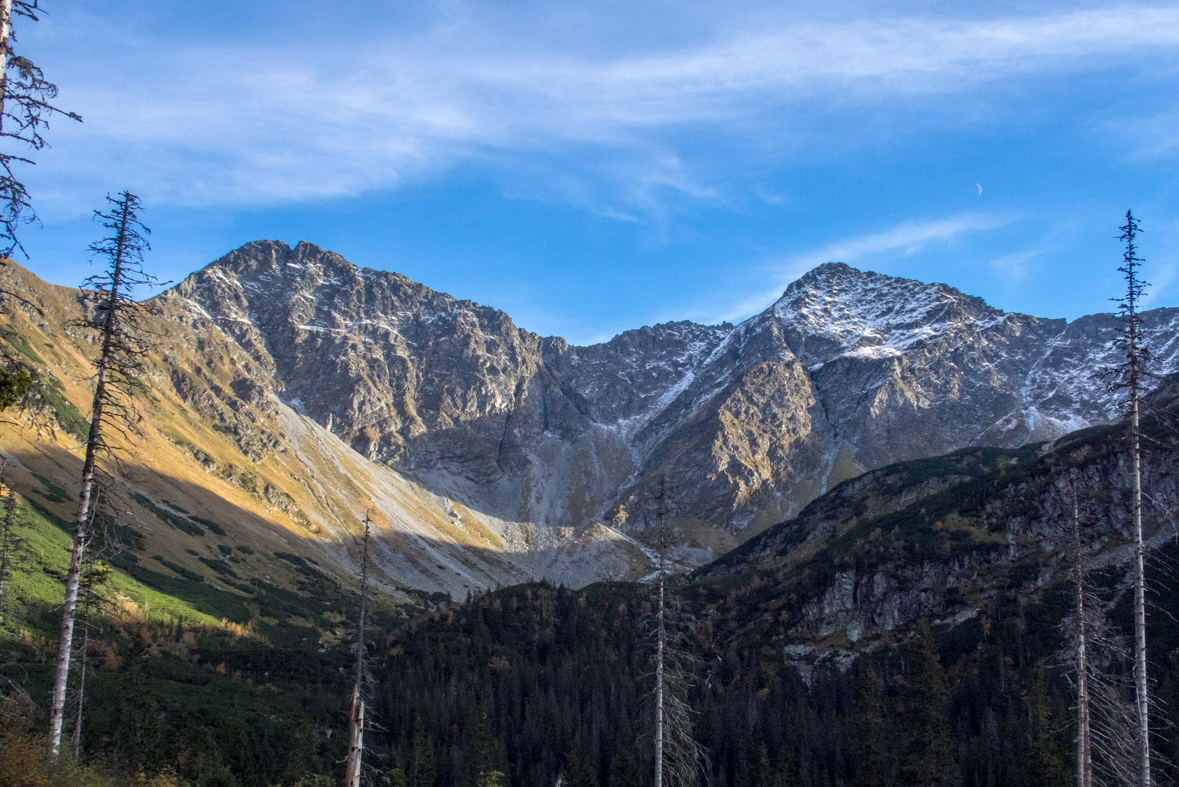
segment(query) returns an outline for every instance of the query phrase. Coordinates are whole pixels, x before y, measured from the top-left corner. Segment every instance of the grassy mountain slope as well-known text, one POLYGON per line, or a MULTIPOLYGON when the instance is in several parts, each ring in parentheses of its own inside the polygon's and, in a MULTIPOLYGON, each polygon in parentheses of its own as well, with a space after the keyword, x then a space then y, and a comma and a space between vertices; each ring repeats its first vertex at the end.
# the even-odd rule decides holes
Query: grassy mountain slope
MULTIPOLYGON (((194 611, 244 624, 277 617, 257 611, 257 584, 296 594, 320 581, 346 588, 354 586, 358 555, 355 537, 367 511, 372 517, 377 538, 377 581, 388 603, 417 602, 436 590, 456 592, 524 579, 543 570, 527 561, 528 545, 504 543, 479 515, 462 506, 461 481, 450 497, 428 492, 381 465, 366 460, 327 431, 266 392, 274 386, 269 373, 190 304, 165 298, 149 302, 146 328, 156 346, 132 392, 134 408, 142 418, 136 434, 115 435, 116 454, 103 463, 120 524, 136 533, 120 557, 119 570, 190 604, 194 611)), ((26 403, 0 423, 0 450, 11 463, 7 478, 43 519, 63 526, 73 515, 91 391, 93 340, 73 326, 83 307, 79 291, 46 284, 13 262, 0 269, 0 286, 9 293, 0 307, 0 352, 7 367, 27 370, 35 380, 26 403)), ((625 539, 599 539, 583 549, 574 533, 558 556, 538 555, 537 560, 569 563, 571 577, 577 577, 584 550, 616 550, 624 562, 643 555, 625 539)))

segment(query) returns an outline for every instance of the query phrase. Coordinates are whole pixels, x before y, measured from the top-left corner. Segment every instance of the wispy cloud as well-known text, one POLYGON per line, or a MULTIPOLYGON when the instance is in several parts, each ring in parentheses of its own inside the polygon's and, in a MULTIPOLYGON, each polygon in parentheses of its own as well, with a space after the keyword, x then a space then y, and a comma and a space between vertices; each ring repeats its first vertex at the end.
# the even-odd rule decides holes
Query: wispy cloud
POLYGON ((780 296, 788 285, 813 268, 827 262, 842 262, 854 265, 863 263, 881 255, 902 256, 914 254, 934 245, 947 244, 964 235, 994 229, 1011 223, 1015 217, 981 214, 971 214, 924 222, 904 222, 881 232, 841 240, 817 249, 788 257, 772 264, 771 285, 752 296, 744 299, 717 320, 740 321, 764 309, 780 296))
MULTIPOLYGON (((72 108, 86 115, 85 129, 63 129, 36 177, 63 202, 83 182, 109 184, 113 172, 142 184, 158 205, 271 205, 389 188, 472 158, 495 161, 505 151, 559 152, 583 147, 618 152, 629 165, 619 204, 590 207, 625 215, 655 186, 668 186, 692 198, 714 197, 713 188, 682 172, 668 173, 675 143, 652 136, 653 130, 766 124, 765 114, 799 101, 874 103, 916 96, 955 95, 995 80, 1034 78, 1038 75, 1102 69, 1147 59, 1173 60, 1179 41, 1179 8, 1120 7, 1031 17, 973 20, 909 18, 859 23, 786 23, 772 29, 728 33, 725 40, 654 53, 639 52, 605 58, 573 57, 532 47, 523 56, 512 51, 530 33, 493 45, 463 27, 477 22, 451 15, 444 32, 333 42, 331 59, 314 58, 307 48, 254 45, 194 46, 141 38, 121 49, 126 34, 113 29, 100 47, 80 53, 60 80, 72 108), (140 75, 134 80, 110 80, 120 70, 140 75), (119 62, 98 61, 122 50, 119 62)), ((58 46, 85 47, 85 38, 63 35, 58 46)))

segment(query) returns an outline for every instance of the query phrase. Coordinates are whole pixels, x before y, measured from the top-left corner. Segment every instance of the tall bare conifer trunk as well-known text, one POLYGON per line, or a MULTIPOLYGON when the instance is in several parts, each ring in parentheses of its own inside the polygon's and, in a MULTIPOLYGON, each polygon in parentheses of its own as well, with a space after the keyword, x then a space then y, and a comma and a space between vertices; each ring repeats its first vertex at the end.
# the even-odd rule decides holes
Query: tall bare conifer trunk
POLYGON ((1145 368, 1149 354, 1143 343, 1142 322, 1137 310, 1147 284, 1138 277, 1138 270, 1143 260, 1137 256, 1136 237, 1141 230, 1131 211, 1126 212, 1126 225, 1122 226, 1120 240, 1124 241, 1123 265, 1119 269, 1126 279, 1126 293, 1120 301, 1119 316, 1123 323, 1120 345, 1125 354, 1119 382, 1126 392, 1129 412, 1132 455, 1131 527, 1133 538, 1134 621, 1134 673, 1137 719, 1137 742, 1140 787, 1151 787, 1151 744, 1150 740, 1145 601, 1145 548, 1142 518, 1140 406, 1143 378, 1149 374, 1145 368))
POLYGON ((1092 787, 1092 763, 1090 702, 1088 681, 1087 642, 1088 633, 1085 618, 1086 612, 1084 586, 1084 572, 1077 497, 1075 487, 1073 491, 1074 503, 1073 531, 1075 598, 1077 624, 1078 625, 1076 659, 1078 701, 1077 716, 1078 729, 1077 736, 1077 787, 1092 787))
POLYGON ((349 726, 349 749, 346 765, 346 787, 360 787, 363 749, 363 737, 365 718, 365 703, 362 691, 366 672, 366 619, 368 556, 371 523, 370 516, 366 513, 362 545, 362 567, 361 572, 359 628, 356 655, 355 679, 349 726))
POLYGON ((87 280, 82 288, 97 291, 96 316, 85 326, 98 329, 102 338, 100 355, 96 362, 95 385, 91 419, 81 476, 81 489, 74 521, 75 531, 66 581, 59 646, 50 712, 50 749, 55 758, 59 753, 84 551, 90 535, 91 498, 99 452, 106 448, 105 433, 112 415, 127 423, 133 422, 134 410, 130 404, 116 398, 118 387, 135 370, 144 351, 134 337, 135 317, 131 290, 137 285, 153 284, 155 280, 142 271, 142 254, 149 246, 143 236, 151 232, 139 222, 137 212, 141 207, 138 198, 127 191, 108 199, 113 207, 109 213, 95 212, 112 235, 90 247, 92 252, 107 259, 108 270, 87 280))
POLYGON ((663 781, 664 739, 664 713, 665 667, 664 661, 666 645, 665 592, 665 568, 664 557, 665 545, 661 544, 657 580, 656 646, 655 741, 654 787, 662 787, 663 781))
POLYGON ((654 717, 654 787, 695 787, 701 772, 708 772, 708 761, 705 750, 693 737, 692 711, 687 702, 688 688, 698 663, 690 636, 695 621, 671 591, 668 580, 671 576, 670 555, 672 543, 666 520, 666 501, 665 482, 661 479, 658 487, 657 532, 657 568, 653 589, 653 608, 646 621, 654 646, 653 656, 655 684, 652 694, 654 717))
MULTIPOLYGON (((57 97, 57 86, 45 80, 42 71, 25 57, 13 54, 13 15, 22 16, 35 22, 38 18, 38 0, 0 0, 0 142, 15 141, 37 151, 48 145, 40 133, 48 124, 49 117, 57 113, 73 120, 81 121, 81 117, 74 113, 61 110, 49 103, 57 97)), ((0 151, 0 257, 7 257, 17 250, 24 251, 17 237, 17 228, 22 224, 36 221, 27 190, 22 182, 15 177, 12 165, 20 163, 33 164, 32 159, 9 152, 6 145, 0 151)))

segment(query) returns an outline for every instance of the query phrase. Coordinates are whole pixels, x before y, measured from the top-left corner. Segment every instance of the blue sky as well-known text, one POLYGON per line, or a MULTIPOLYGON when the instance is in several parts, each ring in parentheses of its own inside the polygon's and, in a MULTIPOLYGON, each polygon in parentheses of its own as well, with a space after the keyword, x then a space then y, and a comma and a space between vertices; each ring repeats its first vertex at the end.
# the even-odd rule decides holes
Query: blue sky
POLYGON ((178 279, 251 239, 309 240, 364 266, 400 271, 437 289, 504 309, 524 328, 589 344, 631 327, 676 319, 738 321, 768 306, 801 272, 830 259, 898 276, 946 282, 1004 309, 1068 318, 1106 309, 1117 290, 1117 227, 1129 207, 1147 228, 1141 242, 1154 307, 1179 303, 1179 6, 1072 2, 822 2, 582 2, 338 1, 160 3, 132 0, 44 1, 45 18, 18 26, 19 45, 60 87, 59 105, 83 114, 85 123, 54 122, 35 166, 22 171, 44 225, 24 231, 29 267, 52 282, 75 285, 88 273, 86 248, 100 229, 89 218, 106 193, 128 188, 142 198, 153 244, 148 263, 165 279, 178 279))

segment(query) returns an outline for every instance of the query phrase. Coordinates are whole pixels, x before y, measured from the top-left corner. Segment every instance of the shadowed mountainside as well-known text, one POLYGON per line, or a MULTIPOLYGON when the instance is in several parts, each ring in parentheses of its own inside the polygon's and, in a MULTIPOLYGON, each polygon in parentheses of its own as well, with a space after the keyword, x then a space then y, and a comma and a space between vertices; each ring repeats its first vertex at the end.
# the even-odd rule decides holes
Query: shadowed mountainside
MULTIPOLYGON (((790 286, 775 305, 737 326, 670 323, 626 332, 604 344, 579 348, 520 329, 505 313, 439 293, 395 273, 361 269, 312 245, 258 241, 232 252, 145 304, 159 345, 135 391, 145 434, 131 444, 144 474, 120 481, 158 506, 171 499, 188 508, 174 482, 181 480, 210 491, 192 515, 218 522, 220 499, 253 516, 242 531, 273 533, 344 579, 356 570, 354 536, 367 511, 378 525, 378 564, 388 587, 457 592, 544 577, 577 586, 597 580, 641 576, 650 562, 638 538, 653 519, 653 482, 666 478, 666 510, 682 538, 681 559, 699 565, 797 512, 826 490, 869 469, 969 446, 1012 447, 1113 418, 1114 404, 1091 370, 1115 359, 1116 321, 1108 314, 1068 322, 1001 312, 952 288, 861 272, 836 262, 818 267, 790 286)), ((46 441, 74 454, 89 396, 90 339, 70 326, 81 307, 77 291, 45 284, 12 263, 0 275, 21 299, 5 299, 5 355, 39 377, 33 411, 56 431, 4 427, 5 450, 12 456, 41 457, 46 441)), ((1165 371, 1179 367, 1179 309, 1146 312, 1148 340, 1165 371)), ((30 459, 30 469, 71 490, 74 480, 48 460, 30 459)))

